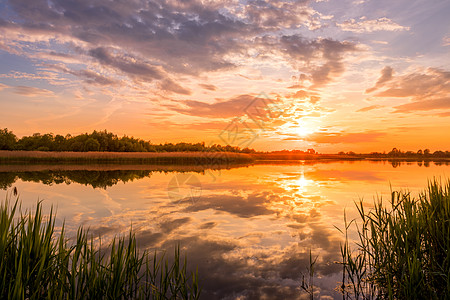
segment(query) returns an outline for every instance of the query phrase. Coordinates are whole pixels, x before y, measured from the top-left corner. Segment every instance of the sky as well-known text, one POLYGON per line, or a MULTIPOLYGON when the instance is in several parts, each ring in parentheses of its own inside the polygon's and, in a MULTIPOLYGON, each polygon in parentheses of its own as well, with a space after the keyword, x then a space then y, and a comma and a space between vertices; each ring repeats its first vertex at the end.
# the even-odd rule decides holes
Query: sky
POLYGON ((404 150, 450 150, 450 4, 448 0, 408 1, 365 0, 291 1, 215 1, 185 0, 181 1, 99 0, 0 0, 0 128, 9 128, 19 137, 36 133, 79 134, 96 130, 108 130, 117 134, 137 137, 157 143, 174 142, 202 142, 253 148, 258 150, 311 149, 324 153, 347 151, 363 152, 389 151, 394 147, 404 150))

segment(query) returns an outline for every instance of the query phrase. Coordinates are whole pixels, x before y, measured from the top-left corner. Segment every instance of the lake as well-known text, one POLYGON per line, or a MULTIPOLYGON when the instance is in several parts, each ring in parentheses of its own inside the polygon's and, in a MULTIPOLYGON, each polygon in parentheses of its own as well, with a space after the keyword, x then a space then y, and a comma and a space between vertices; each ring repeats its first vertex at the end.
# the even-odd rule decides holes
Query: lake
POLYGON ((449 163, 427 162, 413 162, 391 163, 384 161, 298 161, 294 162, 271 162, 219 170, 205 170, 193 167, 165 166, 80 166, 0 165, 0 196, 3 200, 14 187, 18 190, 23 208, 31 208, 41 199, 47 212, 52 205, 57 211, 58 227, 64 222, 69 236, 73 236, 80 225, 90 228, 90 232, 106 241, 115 235, 127 232, 131 226, 135 231, 140 247, 159 251, 164 249, 171 253, 178 242, 186 255, 191 270, 198 266, 203 299, 287 299, 308 298, 301 290, 302 274, 307 278, 310 249, 313 257, 318 256, 315 272, 314 284, 323 299, 343 298, 334 290, 341 278, 341 267, 335 262, 340 260, 340 244, 343 235, 334 227, 343 228, 344 210, 348 220, 357 217, 353 202, 363 199, 366 206, 370 208, 377 197, 389 200, 391 190, 407 189, 415 195, 426 187, 428 181, 434 177, 449 178, 450 168, 449 163))

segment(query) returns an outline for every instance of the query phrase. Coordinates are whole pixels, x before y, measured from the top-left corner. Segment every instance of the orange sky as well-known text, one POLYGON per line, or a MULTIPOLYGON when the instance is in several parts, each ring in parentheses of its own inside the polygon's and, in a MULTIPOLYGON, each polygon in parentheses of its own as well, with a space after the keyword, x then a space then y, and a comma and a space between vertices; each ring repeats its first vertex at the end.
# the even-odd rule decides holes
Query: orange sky
POLYGON ((135 1, 125 4, 121 2, 83 0, 74 5, 67 1, 22 0, 1 2, 0 10, 0 127, 10 129, 19 136, 35 133, 76 134, 106 129, 120 135, 126 134, 150 140, 155 143, 184 141, 228 144, 264 150, 299 149, 313 148, 321 152, 353 151, 362 152, 390 150, 395 147, 405 150, 432 149, 450 150, 450 81, 449 62, 450 37, 448 16, 450 9, 449 1, 395 1, 203 1, 135 1))

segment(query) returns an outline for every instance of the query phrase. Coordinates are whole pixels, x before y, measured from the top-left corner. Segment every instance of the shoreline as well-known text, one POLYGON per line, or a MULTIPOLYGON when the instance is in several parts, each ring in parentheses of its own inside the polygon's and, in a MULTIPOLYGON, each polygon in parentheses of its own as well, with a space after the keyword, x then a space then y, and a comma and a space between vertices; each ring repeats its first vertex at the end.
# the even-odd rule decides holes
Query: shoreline
POLYGON ((410 162, 432 161, 439 162, 450 162, 450 158, 446 157, 373 157, 368 154, 347 155, 333 154, 307 154, 253 153, 249 154, 245 153, 225 152, 72 152, 40 151, 16 151, 0 150, 0 162, 3 164, 40 164, 44 163, 57 164, 132 164, 142 165, 144 164, 167 165, 173 164, 190 166, 197 165, 206 168, 214 168, 214 166, 233 164, 270 163, 296 161, 359 161, 363 160, 372 161, 387 161, 410 162))

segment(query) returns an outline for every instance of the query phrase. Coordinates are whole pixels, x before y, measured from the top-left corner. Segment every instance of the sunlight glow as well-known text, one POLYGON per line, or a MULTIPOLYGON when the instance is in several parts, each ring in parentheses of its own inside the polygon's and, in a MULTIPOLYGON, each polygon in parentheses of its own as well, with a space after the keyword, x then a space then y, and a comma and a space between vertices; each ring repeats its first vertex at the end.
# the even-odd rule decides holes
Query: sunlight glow
POLYGON ((296 133, 301 137, 305 137, 312 133, 313 133, 313 131, 305 126, 304 125, 300 125, 296 130, 296 133))

